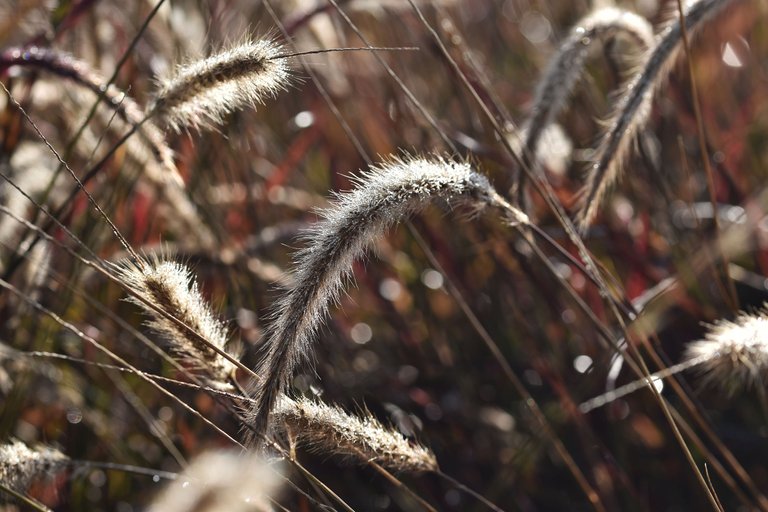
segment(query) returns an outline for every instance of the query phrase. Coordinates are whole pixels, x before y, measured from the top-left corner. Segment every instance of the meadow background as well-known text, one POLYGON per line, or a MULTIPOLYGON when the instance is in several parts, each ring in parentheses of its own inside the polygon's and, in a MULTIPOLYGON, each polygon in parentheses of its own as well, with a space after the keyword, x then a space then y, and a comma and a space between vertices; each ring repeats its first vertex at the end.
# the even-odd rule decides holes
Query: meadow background
MULTIPOLYGON (((680 361, 687 344, 704 336, 706 324, 760 307, 768 297, 768 228, 764 186, 768 161, 768 11, 763 1, 733 1, 692 39, 690 60, 699 94, 707 155, 702 154, 685 54, 678 59, 624 168, 624 175, 583 237, 620 305, 636 300, 670 278, 677 284, 622 325, 595 286, 574 263, 545 244, 536 255, 521 233, 494 216, 431 207, 377 241, 372 255, 354 266, 354 279, 318 336, 315 372, 305 366, 293 380, 294 391, 376 417, 433 450, 442 471, 506 510, 702 510, 712 507, 654 395, 646 388, 586 414, 578 405, 636 377, 600 336, 629 340, 654 371, 680 361), (529 404, 535 403, 595 494, 588 500, 529 404), (524 398, 487 346, 490 339, 530 396, 524 398), (713 216, 703 157, 710 161, 717 209, 713 216), (563 287, 566 281, 587 310, 563 287)), ((578 19, 606 2, 538 0, 419 1, 418 6, 447 49, 448 59, 408 1, 262 1, 164 1, 133 45, 156 3, 103 0, 0 0, 0 53, 33 45, 71 54, 107 80, 120 63, 113 83, 143 107, 151 101, 157 81, 181 61, 202 57, 247 37, 273 37, 290 52, 342 47, 414 47, 418 50, 350 51, 291 58, 291 84, 263 105, 237 110, 211 129, 164 131, 195 216, 185 219, 146 173, 153 156, 133 138, 120 147, 88 183, 89 192, 137 252, 167 255, 192 267, 204 295, 243 347, 243 364, 253 368, 270 309, 287 277, 302 229, 318 220, 315 208, 327 206, 331 192, 354 188, 353 175, 390 155, 439 153, 467 159, 506 196, 520 168, 461 79, 463 75, 511 142, 517 139, 545 67, 578 19)), ((184 459, 231 444, 198 418, 135 375, 49 357, 27 358, 17 352, 44 351, 97 362, 111 362, 78 335, 32 305, 37 303, 144 371, 185 379, 136 338, 138 332, 160 343, 124 290, 49 241, 26 253, 30 233, 5 213, 0 216, 1 277, 23 293, 0 292, 0 439, 55 446, 72 459, 120 463, 173 472, 183 469, 164 443, 170 442, 184 459)), ((127 126, 103 103, 73 146, 69 146, 97 97, 68 78, 38 67, 0 66, 0 79, 19 105, 0 94, 0 170, 54 211, 77 186, 41 140, 40 133, 82 178, 127 131, 127 126), (38 134, 19 109, 20 105, 40 129, 38 134)), ((662 389, 698 469, 707 474, 724 510, 768 510, 768 403, 762 383, 706 382, 694 372, 684 372, 662 389)), ((542 169, 562 206, 573 212, 602 128, 629 69, 627 41, 607 39, 593 54, 542 152, 542 169)), ((485 505, 438 474, 398 474, 399 486, 370 468, 298 448, 295 457, 355 510, 424 510, 412 492, 438 510, 487 510, 485 505)), ((162 478, 77 465, 36 480, 25 493, 54 510, 144 510, 166 483, 162 478)), ((80 192, 58 218, 83 242, 76 245, 60 228, 45 227, 56 240, 84 256, 116 262, 127 256, 108 226, 80 192)), ((166 388, 232 436, 239 436, 243 425, 208 392, 170 385, 166 388)), ((579 254, 546 204, 533 193, 530 213, 536 224, 575 258, 579 254)), ((657 29, 676 16, 676 2, 616 2, 648 19, 657 29)), ((48 219, 4 182, 1 204, 42 227, 48 219)), ((286 485, 275 501, 288 510, 315 510, 321 507, 286 485)), ((288 465, 285 476, 311 496, 323 495, 288 465)), ((12 501, 0 506, 8 511, 23 507, 12 501)))

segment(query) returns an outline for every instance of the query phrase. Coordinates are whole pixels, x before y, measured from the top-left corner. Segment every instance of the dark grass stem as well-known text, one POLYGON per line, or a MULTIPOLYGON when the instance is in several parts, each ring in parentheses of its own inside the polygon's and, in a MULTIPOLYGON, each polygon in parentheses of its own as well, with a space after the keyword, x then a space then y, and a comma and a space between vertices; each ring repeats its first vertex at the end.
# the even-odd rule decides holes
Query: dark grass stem
POLYGON ((3 492, 13 497, 23 503, 30 508, 39 512, 53 512, 52 510, 43 504, 36 500, 30 497, 11 488, 4 483, 0 481, 0 492, 3 492))
MULTIPOLYGON (((685 20, 685 14, 681 0, 677 0, 677 4, 681 34, 686 59, 686 67, 690 82, 691 96, 697 128, 699 149, 706 176, 708 193, 713 212, 717 212, 718 207, 713 172, 710 160, 705 127, 701 110, 701 103, 695 76, 689 38, 685 20)), ((722 287, 722 281, 725 281, 726 291, 723 296, 729 303, 733 313, 739 309, 738 296, 733 281, 728 273, 729 257, 722 249, 719 240, 716 245, 721 262, 721 268, 716 277, 718 284, 722 287)), ((719 216, 715 214, 713 217, 714 233, 720 233, 720 225, 719 216)))

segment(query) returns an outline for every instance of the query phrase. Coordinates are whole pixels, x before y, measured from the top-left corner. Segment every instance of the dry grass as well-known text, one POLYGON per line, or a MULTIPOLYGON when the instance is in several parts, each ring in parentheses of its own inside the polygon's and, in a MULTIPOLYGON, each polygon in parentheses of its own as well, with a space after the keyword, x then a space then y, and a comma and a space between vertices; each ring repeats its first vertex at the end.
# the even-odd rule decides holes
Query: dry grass
POLYGON ((767 9, 758 1, 701 0, 684 3, 685 33, 676 3, 627 2, 590 11, 586 2, 519 1, 435 2, 186 2, 58 2, 0 0, 0 57, 0 401, 0 489, 9 505, 41 510, 767 510, 765 312, 756 310, 768 300, 766 238, 766 102, 767 9), (390 50, 320 52, 316 50, 368 46, 390 50))

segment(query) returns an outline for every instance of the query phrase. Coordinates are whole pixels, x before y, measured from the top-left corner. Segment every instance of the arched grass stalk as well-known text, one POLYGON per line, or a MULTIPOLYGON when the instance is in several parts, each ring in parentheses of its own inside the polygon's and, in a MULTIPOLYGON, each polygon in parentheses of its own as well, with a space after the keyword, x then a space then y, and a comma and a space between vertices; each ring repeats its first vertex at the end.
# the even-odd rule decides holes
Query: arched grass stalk
POLYGON ((273 96, 287 85, 289 76, 286 58, 282 57, 280 46, 269 40, 259 40, 245 42, 204 59, 179 66, 173 76, 160 82, 159 90, 147 110, 147 117, 159 117, 172 128, 178 130, 188 126, 202 128, 221 123, 224 116, 248 104, 263 103, 266 98, 273 96))
POLYGON ((283 395, 278 400, 275 407, 273 421, 274 429, 285 433, 289 440, 308 446, 310 450, 324 454, 342 457, 363 465, 374 462, 389 470, 401 473, 419 473, 438 470, 437 461, 434 454, 427 448, 409 441, 399 432, 386 428, 373 417, 367 414, 360 418, 351 415, 336 407, 304 398, 293 400, 283 395))
MULTIPOLYGON (((359 418, 350 415, 337 408, 304 399, 295 401, 282 394, 278 403, 277 421, 295 439, 329 455, 338 455, 356 459, 362 463, 374 461, 386 468, 400 472, 420 472, 438 469, 434 455, 426 448, 409 443, 401 434, 387 429, 370 416, 359 418)), ((159 260, 146 262, 141 270, 127 265, 121 273, 127 285, 131 286, 140 296, 161 310, 171 314, 201 335, 208 341, 223 350, 227 342, 227 333, 223 324, 213 313, 200 293, 188 269, 177 263, 159 260)), ((224 391, 233 390, 233 375, 236 367, 205 344, 164 317, 159 316, 135 299, 129 299, 144 308, 152 318, 149 324, 170 340, 174 352, 197 367, 205 375, 206 383, 214 389, 224 391)))
MULTIPOLYGON (((555 55, 550 61, 537 87, 529 118, 526 123, 525 149, 529 156, 533 157, 543 132, 565 106, 568 98, 577 82, 582 76, 586 60, 598 42, 603 46, 607 40, 621 35, 632 42, 639 54, 654 45, 654 36, 653 29, 649 22, 642 17, 632 12, 612 7, 598 9, 579 20, 571 30, 568 36, 560 45, 555 55)), ((631 55, 626 57, 631 65, 634 59, 631 55)))
POLYGON ((402 157, 374 168, 361 176, 358 188, 348 193, 339 195, 335 206, 324 211, 325 220, 317 224, 306 236, 309 245, 298 253, 295 261, 294 284, 276 303, 273 322, 266 332, 262 359, 256 372, 262 379, 256 386, 256 403, 249 423, 260 433, 267 433, 269 415, 278 397, 286 388, 295 368, 303 361, 311 359, 314 338, 331 302, 335 302, 351 272, 352 264, 389 227, 438 200, 465 204, 477 209, 490 205, 499 205, 503 202, 485 177, 474 171, 469 164, 449 161, 443 158, 424 158, 402 157))
MULTIPOLYGON (((578 214, 578 224, 584 231, 594 219, 610 186, 618 180, 622 166, 628 155, 632 141, 649 119, 653 99, 664 83, 683 45, 682 28, 680 18, 671 22, 660 35, 656 44, 647 54, 640 70, 628 83, 625 94, 621 95, 612 115, 607 123, 608 127, 596 154, 595 163, 590 167, 578 214)), ((684 22, 689 34, 694 35, 713 17, 734 0, 695 0, 688 2, 684 12, 684 22)))

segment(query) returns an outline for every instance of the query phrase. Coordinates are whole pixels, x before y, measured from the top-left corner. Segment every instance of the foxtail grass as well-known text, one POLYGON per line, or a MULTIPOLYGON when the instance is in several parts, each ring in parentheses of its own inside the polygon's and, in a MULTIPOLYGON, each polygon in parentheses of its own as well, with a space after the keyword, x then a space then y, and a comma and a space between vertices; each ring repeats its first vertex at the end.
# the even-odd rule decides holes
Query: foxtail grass
POLYGON ((265 99, 276 95, 279 90, 285 88, 289 80, 286 58, 280 56, 280 46, 267 39, 245 42, 204 59, 179 66, 172 77, 162 80, 157 94, 148 108, 148 116, 160 118, 171 128, 179 130, 185 127, 204 128, 221 123, 226 115, 248 104, 264 103, 265 99))
POLYGON ((705 337, 688 345, 685 352, 685 360, 701 360, 701 364, 697 365, 697 369, 707 383, 722 387, 730 391, 749 386, 763 386, 768 376, 768 308, 764 305, 762 309, 754 314, 742 312, 733 320, 721 320, 711 326, 705 337))
MULTIPOLYGON (((623 94, 619 98, 613 112, 607 123, 607 130, 603 136, 593 164, 588 171, 586 184, 580 202, 578 217, 578 224, 582 230, 586 230, 596 216, 609 189, 620 177, 622 166, 627 159, 633 139, 647 123, 654 98, 663 85, 684 43, 681 21, 679 17, 670 23, 658 37, 655 45, 650 49, 642 60, 641 68, 628 83, 623 94)), ((684 21, 686 29, 691 36, 696 35, 706 23, 735 0, 697 0, 688 2, 684 11, 684 21)))
POLYGON ((239 361, 239 354, 228 345, 228 333, 226 327, 211 310, 189 269, 179 263, 157 259, 151 259, 136 266, 127 263, 120 268, 120 276, 131 289, 147 303, 133 297, 129 299, 143 309, 150 319, 147 323, 168 341, 171 350, 193 369, 199 371, 210 385, 216 388, 231 389, 231 382, 236 370, 235 364, 220 353, 224 351, 234 359, 239 361), (169 315, 181 322, 176 323, 161 313, 169 315))
POLYGON ((405 473, 418 473, 438 470, 437 461, 434 454, 427 448, 409 441, 400 433, 392 429, 388 429, 372 416, 368 414, 360 418, 349 414, 339 408, 305 398, 294 400, 283 395, 276 403, 273 420, 275 431, 283 431, 289 439, 299 445, 306 445, 310 450, 326 455, 341 457, 361 465, 365 465, 374 462, 391 471, 405 473))
POLYGON ((68 459, 65 455, 53 448, 42 446, 34 449, 30 448, 21 441, 14 440, 6 444, 0 446, 0 483, 18 492, 23 492, 36 479, 52 475, 66 467, 68 459))
POLYGON ((310 244, 296 255, 293 276, 294 285, 277 300, 273 320, 264 337, 263 356, 256 373, 262 377, 254 394, 256 401, 249 424, 258 432, 267 433, 269 415, 279 395, 285 390, 296 368, 300 363, 311 359, 316 333, 326 315, 329 304, 337 301, 346 280, 350 277, 352 264, 386 229, 438 200, 464 204, 478 210, 501 200, 486 178, 472 169, 469 164, 453 162, 442 158, 421 158, 403 157, 373 168, 358 179, 358 189, 339 195, 334 206, 323 211, 325 219, 310 230, 306 237, 310 244))
MULTIPOLYGON (((571 30, 567 38, 562 42, 539 82, 534 98, 530 116, 526 123, 525 147, 529 155, 535 155, 539 140, 543 132, 565 106, 568 98, 577 82, 582 76, 586 60, 598 43, 602 45, 608 40, 621 35, 631 42, 639 55, 654 45, 653 29, 649 22, 642 17, 632 12, 612 7, 608 7, 596 10, 578 21, 571 30)), ((626 57, 630 66, 637 57, 630 55, 626 57)))
POLYGON ((272 503, 280 489, 282 481, 278 466, 253 453, 238 453, 234 451, 215 451, 199 455, 148 507, 148 512, 163 512, 167 511, 184 512, 268 512, 273 510, 272 503))
POLYGON ((645 387, 652 383, 669 377, 687 370, 693 370, 701 376, 705 385, 721 388, 732 394, 738 390, 753 387, 763 387, 768 377, 768 305, 764 305, 761 310, 754 313, 740 312, 734 320, 720 320, 710 326, 704 337, 687 345, 681 362, 652 374, 649 378, 634 381, 582 403, 579 408, 584 414, 645 387))

